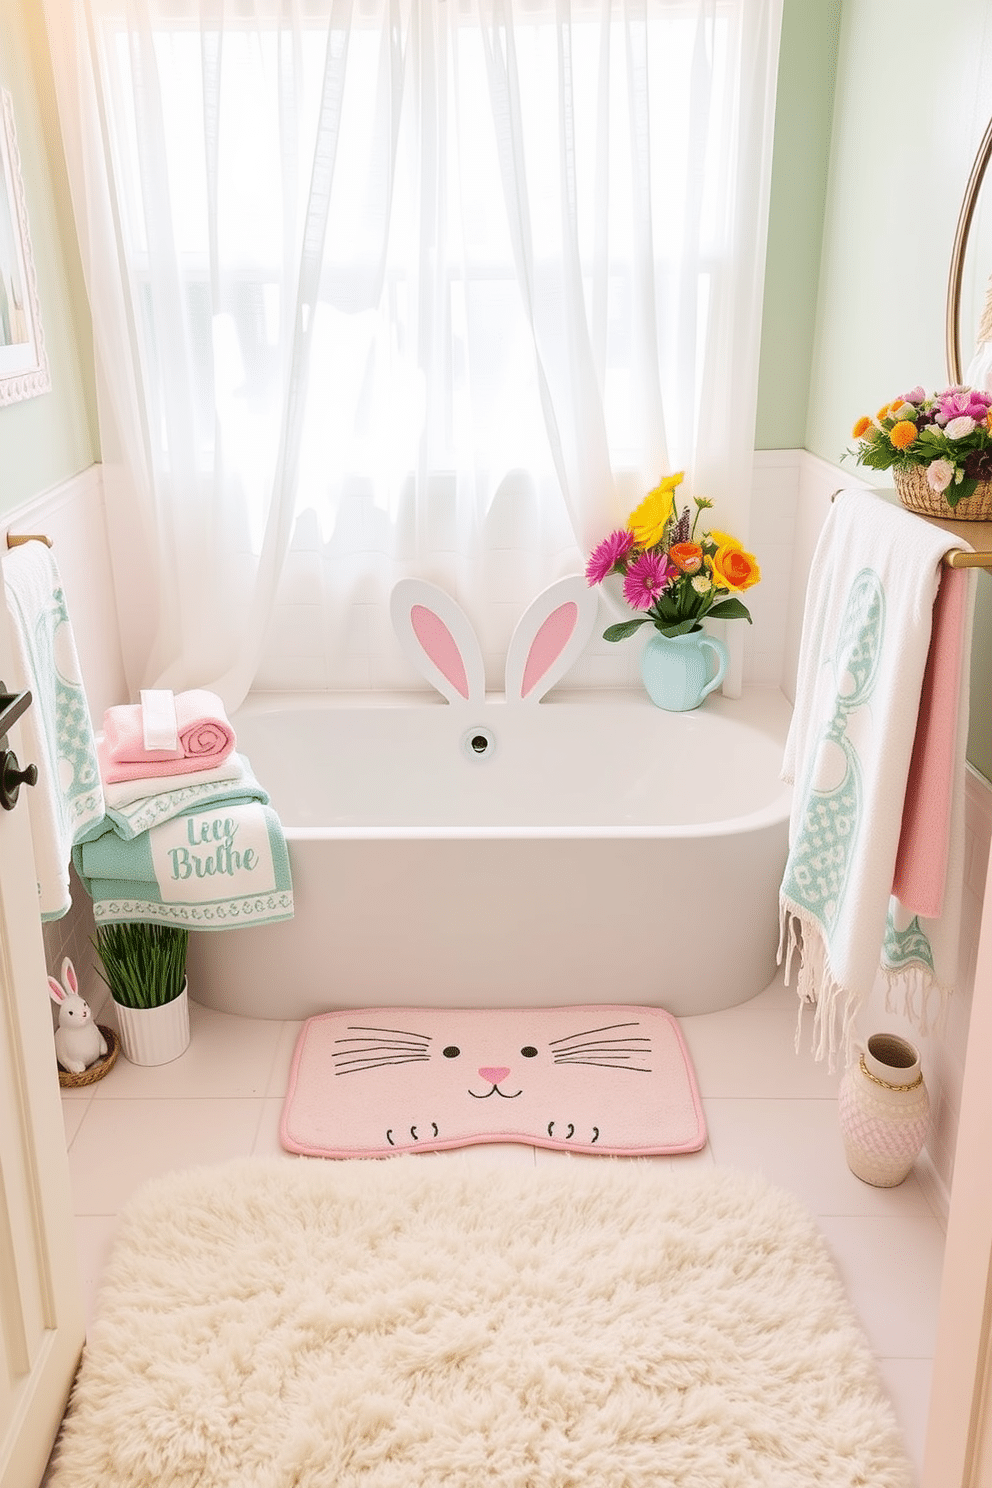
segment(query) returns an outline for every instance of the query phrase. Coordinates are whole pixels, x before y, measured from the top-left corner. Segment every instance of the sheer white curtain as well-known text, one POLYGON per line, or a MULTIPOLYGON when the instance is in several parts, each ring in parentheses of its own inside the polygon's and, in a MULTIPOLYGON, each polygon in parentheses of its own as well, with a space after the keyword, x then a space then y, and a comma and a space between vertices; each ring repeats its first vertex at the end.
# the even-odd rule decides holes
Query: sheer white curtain
POLYGON ((302 617, 307 639, 287 640, 286 680, 333 687, 403 685, 405 675, 385 620, 391 583, 410 572, 445 583, 475 621, 487 653, 499 658, 520 608, 544 584, 573 569, 665 470, 686 468, 689 490, 715 498, 720 524, 746 537, 780 0, 45 0, 66 157, 94 325, 101 435, 119 607, 130 685, 215 685, 233 707, 251 685, 262 657, 278 672, 280 636, 302 617))

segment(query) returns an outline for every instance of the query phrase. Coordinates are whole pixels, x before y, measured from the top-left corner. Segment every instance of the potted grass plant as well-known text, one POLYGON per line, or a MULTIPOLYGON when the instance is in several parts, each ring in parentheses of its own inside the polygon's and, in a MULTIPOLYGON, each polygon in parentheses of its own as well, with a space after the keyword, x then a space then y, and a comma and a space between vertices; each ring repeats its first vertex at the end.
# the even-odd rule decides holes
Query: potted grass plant
POLYGON ((183 1054, 190 1041, 186 966, 188 931, 181 927, 134 921, 99 925, 93 942, 103 969, 97 971, 110 990, 117 1012, 123 1053, 130 1062, 146 1066, 167 1063, 183 1054))

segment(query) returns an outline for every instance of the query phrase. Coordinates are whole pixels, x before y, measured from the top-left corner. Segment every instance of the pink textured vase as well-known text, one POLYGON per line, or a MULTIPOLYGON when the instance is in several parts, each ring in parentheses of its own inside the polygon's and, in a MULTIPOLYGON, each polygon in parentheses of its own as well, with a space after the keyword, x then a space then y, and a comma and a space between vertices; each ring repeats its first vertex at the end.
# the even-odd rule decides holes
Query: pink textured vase
POLYGON ((862 1056, 844 1073, 839 1092, 839 1119, 848 1166, 857 1177, 877 1187, 892 1187, 904 1181, 924 1144, 929 1116, 929 1096, 923 1080, 919 1053, 911 1043, 896 1034, 880 1033, 870 1036, 862 1056))

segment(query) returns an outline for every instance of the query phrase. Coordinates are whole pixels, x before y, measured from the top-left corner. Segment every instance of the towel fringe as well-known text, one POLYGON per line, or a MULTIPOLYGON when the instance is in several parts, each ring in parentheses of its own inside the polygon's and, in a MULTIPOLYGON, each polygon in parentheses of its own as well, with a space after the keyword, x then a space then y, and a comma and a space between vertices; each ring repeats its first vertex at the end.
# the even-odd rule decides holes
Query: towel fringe
POLYGON ((781 965, 785 954, 784 984, 789 986, 793 952, 798 951, 799 965, 796 989, 799 1003, 795 1039, 796 1053, 800 1050, 804 1012, 807 1005, 814 1008, 811 1051, 817 1063, 827 1059, 829 1073, 835 1071, 837 1054, 841 1054, 846 1065, 852 1062, 856 1046, 855 1027, 863 999, 859 994, 841 984, 831 970, 821 929, 815 919, 783 896, 780 905, 780 933, 778 961, 781 965))
POLYGON ((945 1028, 952 988, 936 981, 925 967, 913 966, 894 970, 882 966, 882 974, 885 980, 885 1009, 887 1013, 904 1017, 923 1038, 945 1028))

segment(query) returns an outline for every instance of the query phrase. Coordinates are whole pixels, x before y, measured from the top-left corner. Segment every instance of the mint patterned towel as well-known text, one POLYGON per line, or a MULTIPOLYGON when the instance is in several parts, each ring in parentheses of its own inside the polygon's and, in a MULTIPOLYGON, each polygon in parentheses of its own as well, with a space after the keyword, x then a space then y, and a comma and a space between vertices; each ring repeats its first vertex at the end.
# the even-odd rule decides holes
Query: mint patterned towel
POLYGON ((104 831, 73 848, 73 859, 83 885, 92 898, 96 923, 135 920, 181 925, 200 930, 221 930, 291 919, 294 906, 288 847, 278 816, 270 806, 253 800, 191 808, 126 841, 107 820, 104 831))
POLYGON ((956 977, 961 855, 952 846, 943 915, 929 922, 905 911, 891 893, 942 555, 962 542, 872 491, 856 490, 839 493, 825 522, 811 566, 800 649, 795 706, 783 764, 783 778, 794 783, 789 852, 780 893, 781 937, 779 952, 788 984, 793 954, 798 952, 800 1017, 805 1006, 814 1006, 813 1049, 817 1059, 852 1058, 858 1014, 880 971, 904 991, 906 1012, 919 1011, 932 992, 945 997, 956 977))
POLYGON ((4 680, 17 690, 31 689, 33 705, 20 721, 25 761, 38 765, 37 786, 26 790, 37 873, 40 913, 44 921, 60 919, 70 909, 69 866, 72 847, 104 813, 104 800, 97 760, 95 738, 61 580, 53 552, 41 541, 29 541, 12 549, 3 557, 3 574, 13 636, 16 676, 4 680))

